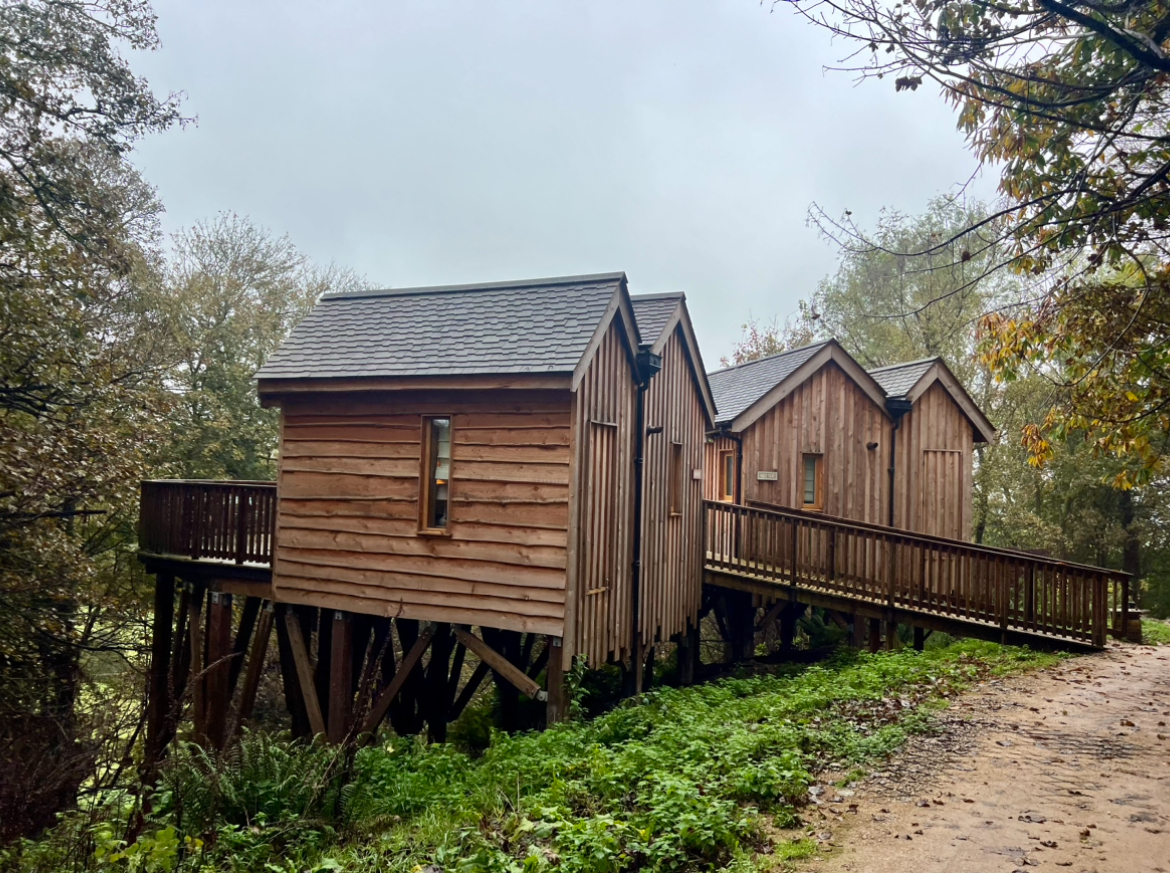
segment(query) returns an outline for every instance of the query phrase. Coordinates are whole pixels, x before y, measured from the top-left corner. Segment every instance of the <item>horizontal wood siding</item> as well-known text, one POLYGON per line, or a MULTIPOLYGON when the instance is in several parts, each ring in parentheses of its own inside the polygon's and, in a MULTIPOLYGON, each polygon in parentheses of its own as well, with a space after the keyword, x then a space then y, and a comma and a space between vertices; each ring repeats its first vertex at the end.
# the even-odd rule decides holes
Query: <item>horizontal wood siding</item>
POLYGON ((971 535, 973 442, 975 437, 972 425, 944 388, 937 382, 920 396, 903 419, 898 432, 895 495, 895 526, 905 530, 968 541, 971 535))
POLYGON ((640 613, 642 640, 648 645, 686 630, 688 623, 694 624, 701 600, 702 572, 702 481, 694 479, 694 471, 702 472, 706 422, 703 405, 688 361, 681 329, 677 328, 662 350, 663 369, 650 380, 645 400, 645 422, 648 429, 662 428, 660 433, 647 434, 644 460, 645 482, 644 491, 640 613), (673 451, 676 444, 681 446, 682 475, 681 512, 671 514, 673 451))
POLYGON ((431 391, 360 395, 324 394, 286 400, 283 410, 274 586, 280 600, 371 614, 460 623, 561 635, 563 627, 566 569, 571 421, 568 391, 431 391), (425 415, 451 415, 453 433, 448 536, 419 534, 419 509, 422 420, 425 415))
POLYGON ((620 319, 614 319, 587 368, 575 395, 573 428, 575 443, 574 544, 571 550, 575 564, 564 638, 565 656, 584 654, 592 666, 626 657, 631 643, 631 598, 635 404, 636 391, 630 358, 620 319))
POLYGON ((758 501, 801 509, 803 493, 803 453, 823 455, 824 514, 860 521, 884 524, 888 514, 888 465, 891 422, 885 414, 836 364, 830 363, 820 369, 743 432, 743 501, 758 501), (758 481, 760 471, 777 473, 776 481, 758 481))

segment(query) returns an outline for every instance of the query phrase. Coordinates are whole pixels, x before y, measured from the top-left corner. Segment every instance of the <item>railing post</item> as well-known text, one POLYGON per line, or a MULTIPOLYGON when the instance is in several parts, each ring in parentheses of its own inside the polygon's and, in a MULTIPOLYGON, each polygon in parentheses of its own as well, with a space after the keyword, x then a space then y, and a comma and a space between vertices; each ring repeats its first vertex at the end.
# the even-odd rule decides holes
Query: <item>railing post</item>
POLYGON ((236 563, 241 565, 245 562, 247 554, 247 517, 250 498, 245 488, 234 489, 237 503, 236 550, 236 563))
POLYGON ((895 544, 892 537, 886 536, 882 538, 886 545, 888 551, 887 560, 888 586, 888 603, 891 608, 895 605, 895 581, 896 577, 895 566, 895 544))
POLYGON ((799 519, 791 519, 792 528, 791 549, 791 572, 790 581, 792 585, 797 585, 798 571, 799 519))
POLYGON ((835 526, 829 529, 828 558, 828 580, 829 584, 835 584, 836 578, 836 535, 837 531, 835 526))
POLYGON ((1107 635, 1107 600, 1108 584, 1106 579, 1103 575, 1099 574, 1094 577, 1093 598, 1093 606, 1092 644, 1098 648, 1105 648, 1107 635))

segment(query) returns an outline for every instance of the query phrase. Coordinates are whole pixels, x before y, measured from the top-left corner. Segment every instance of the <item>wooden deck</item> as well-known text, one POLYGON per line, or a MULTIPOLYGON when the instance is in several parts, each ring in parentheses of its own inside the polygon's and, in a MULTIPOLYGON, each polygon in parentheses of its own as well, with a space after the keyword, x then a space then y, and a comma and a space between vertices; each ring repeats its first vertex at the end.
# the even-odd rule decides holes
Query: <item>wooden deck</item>
MULTIPOLYGON (((1006 642, 1038 642, 1077 647, 1103 648, 1108 635, 1122 636, 1129 623, 1129 575, 1116 571, 776 507, 704 501, 705 582, 757 594, 769 601, 789 600, 869 618, 1006 642)), ((265 586, 270 582, 276 513, 276 483, 159 480, 143 482, 140 556, 151 570, 206 577, 227 592, 234 585, 265 586)), ((247 592, 264 596, 259 588, 247 592)))
POLYGON ((1004 642, 1045 642, 1064 646, 1102 648, 1109 634, 1122 637, 1129 622, 1129 574, 1029 554, 780 508, 705 501, 705 575, 708 583, 751 592, 772 600, 786 599, 864 617, 1004 642))

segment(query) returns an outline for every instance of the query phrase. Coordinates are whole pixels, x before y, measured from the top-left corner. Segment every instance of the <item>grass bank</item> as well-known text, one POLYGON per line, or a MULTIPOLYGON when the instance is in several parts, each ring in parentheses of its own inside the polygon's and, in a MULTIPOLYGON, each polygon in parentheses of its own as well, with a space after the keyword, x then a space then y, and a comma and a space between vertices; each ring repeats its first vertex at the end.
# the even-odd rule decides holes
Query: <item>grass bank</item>
POLYGON ((476 757, 448 745, 429 746, 411 739, 393 738, 348 758, 322 745, 307 746, 254 734, 218 761, 193 748, 181 748, 171 759, 139 841, 127 847, 119 839, 127 813, 114 798, 98 811, 70 816, 46 838, 0 852, 0 868, 26 871, 101 870, 264 871, 268 873, 323 871, 425 873, 620 873, 626 871, 751 870, 811 851, 798 829, 791 838, 769 839, 775 828, 796 828, 813 774, 829 763, 857 768, 892 752, 912 733, 929 730, 934 710, 971 681, 1054 662, 1056 656, 968 641, 940 649, 871 655, 845 651, 821 665, 782 668, 684 689, 660 689, 595 719, 517 736, 495 734, 487 750, 476 757))

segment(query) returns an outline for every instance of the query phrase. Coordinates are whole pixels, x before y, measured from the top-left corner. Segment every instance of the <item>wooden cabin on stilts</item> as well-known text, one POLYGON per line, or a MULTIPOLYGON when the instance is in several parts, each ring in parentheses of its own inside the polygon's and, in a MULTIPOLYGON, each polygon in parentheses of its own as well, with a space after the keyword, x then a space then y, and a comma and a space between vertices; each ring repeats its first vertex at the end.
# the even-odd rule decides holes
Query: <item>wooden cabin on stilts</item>
POLYGON ((344 742, 374 735, 385 721, 399 734, 425 732, 438 742, 490 676, 497 689, 505 729, 560 722, 567 712, 565 675, 575 660, 623 666, 628 694, 649 684, 656 649, 677 644, 679 682, 697 678, 700 620, 711 611, 735 661, 753 657, 758 634, 778 622, 782 649, 792 646, 797 618, 811 605, 852 630, 856 644, 893 645, 898 623, 916 628, 916 646, 931 627, 977 636, 1101 647, 1107 633, 1128 627, 1128 576, 969 542, 973 445, 995 432, 950 371, 937 358, 867 372, 832 340, 706 375, 683 294, 630 296, 623 272, 517 282, 358 292, 325 296, 257 374, 260 402, 281 411, 276 482, 150 481, 142 489, 140 559, 156 579, 146 750, 148 772, 189 712, 194 739, 222 748, 250 718, 270 648, 280 672, 293 733, 344 742))
POLYGON ((274 628, 292 727, 298 735, 325 734, 332 742, 375 731, 385 718, 400 734, 425 730, 438 741, 489 674, 499 687, 505 727, 518 727, 520 696, 545 704, 547 724, 565 717, 565 671, 577 656, 592 664, 621 663, 640 690, 645 655, 655 644, 694 632, 701 581, 701 450, 715 411, 682 294, 630 301, 624 273, 531 281, 326 295, 257 375, 261 402, 281 409, 277 483, 144 483, 142 558, 158 576, 152 744, 167 740, 190 675, 196 737, 220 746, 250 708, 270 628, 274 628), (174 579, 183 579, 176 630, 172 625, 174 579), (244 598, 233 643, 232 596, 244 598), (267 549, 272 569, 253 565, 251 553, 267 549), (242 695, 234 692, 246 661, 242 695), (252 656, 244 657, 255 627, 252 656))

